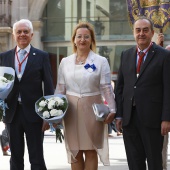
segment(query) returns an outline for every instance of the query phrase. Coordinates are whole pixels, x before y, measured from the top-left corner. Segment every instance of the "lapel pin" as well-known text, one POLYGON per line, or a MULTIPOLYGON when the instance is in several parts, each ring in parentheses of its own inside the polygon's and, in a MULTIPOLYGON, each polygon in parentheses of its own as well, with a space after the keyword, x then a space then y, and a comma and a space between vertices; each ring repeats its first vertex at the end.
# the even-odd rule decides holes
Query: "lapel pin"
POLYGON ((36 55, 36 53, 33 53, 33 55, 36 55))

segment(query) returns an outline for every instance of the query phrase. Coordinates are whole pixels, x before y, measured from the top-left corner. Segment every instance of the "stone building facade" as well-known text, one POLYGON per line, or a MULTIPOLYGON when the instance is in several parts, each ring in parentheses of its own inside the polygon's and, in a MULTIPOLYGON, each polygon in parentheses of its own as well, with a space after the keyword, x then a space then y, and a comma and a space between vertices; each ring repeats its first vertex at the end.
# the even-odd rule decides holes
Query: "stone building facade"
MULTIPOLYGON (((31 20, 33 24, 34 32, 33 40, 32 41, 32 45, 45 51, 49 52, 53 70, 55 77, 57 74, 57 69, 60 61, 62 57, 66 57, 72 53, 72 48, 70 42, 72 32, 75 25, 80 21, 86 21, 90 22, 94 25, 96 34, 97 44, 97 53, 98 53, 106 57, 109 61, 112 73, 113 79, 115 79, 119 64, 121 51, 134 45, 135 43, 130 26, 127 15, 127 5, 125 0, 0 0, 0 52, 8 50, 15 47, 15 43, 12 37, 12 26, 15 21, 25 18, 31 20)), ((170 29, 168 28, 165 34, 165 40, 164 45, 170 44, 170 29)))
POLYGON ((25 18, 31 20, 33 24, 34 30, 34 35, 33 39, 32 44, 38 48, 43 49, 42 43, 41 41, 41 37, 42 21, 40 20, 44 7, 47 3, 49 1, 45 0, 0 0, 0 52, 13 48, 15 45, 15 44, 12 38, 12 26, 15 21, 25 18))

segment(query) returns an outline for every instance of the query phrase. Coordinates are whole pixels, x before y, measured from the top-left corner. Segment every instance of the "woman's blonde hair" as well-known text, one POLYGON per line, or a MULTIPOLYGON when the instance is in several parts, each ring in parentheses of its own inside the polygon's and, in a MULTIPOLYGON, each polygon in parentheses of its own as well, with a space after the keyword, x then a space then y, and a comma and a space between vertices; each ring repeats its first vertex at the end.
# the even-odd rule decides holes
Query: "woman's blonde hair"
POLYGON ((80 28, 87 28, 90 32, 92 42, 90 48, 91 50, 95 52, 96 50, 96 46, 95 33, 93 25, 87 22, 83 21, 82 21, 78 23, 74 29, 71 41, 73 46, 73 52, 76 53, 77 52, 77 48, 74 42, 77 30, 80 28))

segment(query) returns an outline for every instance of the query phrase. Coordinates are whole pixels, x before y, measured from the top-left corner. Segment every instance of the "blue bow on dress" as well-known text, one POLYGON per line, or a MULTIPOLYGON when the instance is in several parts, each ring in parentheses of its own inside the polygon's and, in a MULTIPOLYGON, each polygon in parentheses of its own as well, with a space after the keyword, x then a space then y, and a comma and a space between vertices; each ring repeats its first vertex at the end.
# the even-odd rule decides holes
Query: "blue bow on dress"
POLYGON ((91 65, 87 63, 84 67, 86 69, 91 68, 94 72, 96 70, 96 66, 93 64, 91 65))

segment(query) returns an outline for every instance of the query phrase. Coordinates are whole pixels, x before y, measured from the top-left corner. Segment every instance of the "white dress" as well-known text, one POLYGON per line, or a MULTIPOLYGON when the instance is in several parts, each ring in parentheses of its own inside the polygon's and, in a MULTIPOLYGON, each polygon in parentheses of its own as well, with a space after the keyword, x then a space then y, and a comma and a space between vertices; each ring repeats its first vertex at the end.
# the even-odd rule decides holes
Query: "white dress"
POLYGON ((87 150, 95 149, 104 165, 109 165, 109 159, 108 136, 108 126, 100 121, 96 121, 92 106, 93 103, 102 103, 102 94, 108 103, 111 112, 116 112, 114 96, 111 85, 111 81, 110 68, 106 58, 100 56, 91 51, 90 51, 85 64, 95 65, 96 69, 92 72, 90 69, 86 69, 82 66, 75 65, 76 53, 63 59, 62 60, 59 67, 57 84, 56 93, 61 93, 66 94, 68 99, 69 105, 68 109, 63 121, 65 141, 65 144, 69 163, 76 162, 76 156, 80 149, 87 150))
MULTIPOLYGON (((87 132, 87 131, 84 120, 82 114, 78 114, 77 117, 78 115, 78 128, 77 126, 78 133, 79 149, 82 150, 90 150, 94 149, 93 145, 91 141, 87 132)), ((80 88, 83 76, 82 75, 82 70, 84 69, 84 65, 75 65, 75 80, 79 86, 80 88)))

